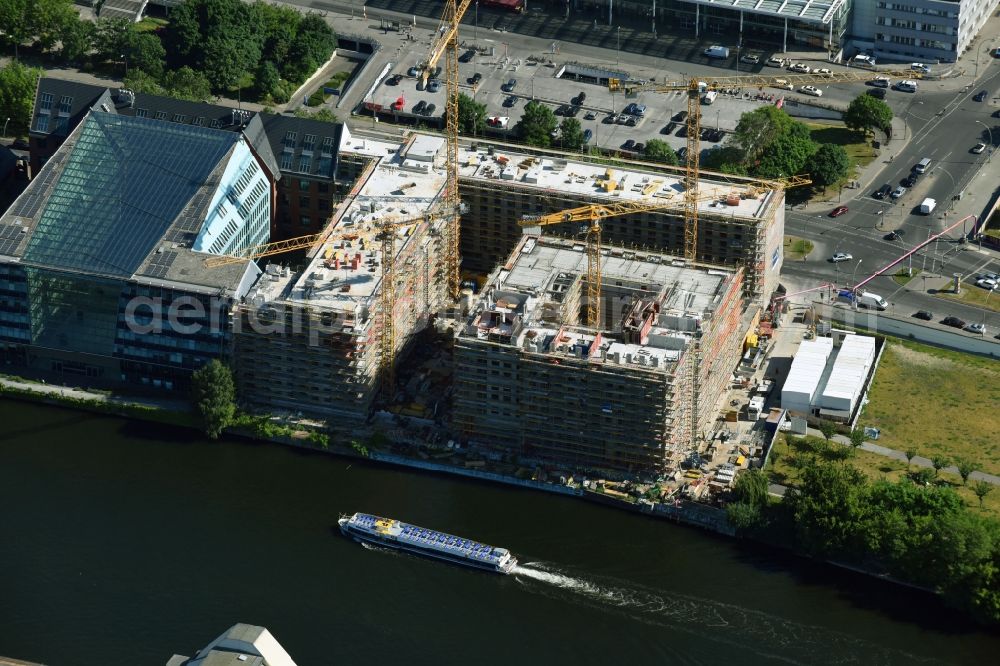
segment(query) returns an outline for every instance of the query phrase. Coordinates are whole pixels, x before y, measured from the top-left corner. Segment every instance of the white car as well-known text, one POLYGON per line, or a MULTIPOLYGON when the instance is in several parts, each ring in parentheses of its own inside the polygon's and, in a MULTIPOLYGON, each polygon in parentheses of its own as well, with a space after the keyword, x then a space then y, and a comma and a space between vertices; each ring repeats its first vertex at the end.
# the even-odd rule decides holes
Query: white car
POLYGON ((928 65, 920 63, 911 63, 910 67, 911 71, 916 71, 924 73, 930 73, 930 68, 928 65))
POLYGON ((766 66, 773 67, 781 67, 785 64, 782 59, 777 57, 770 57, 765 63, 766 66))
POLYGON ((997 281, 989 279, 990 278, 977 278, 976 285, 980 287, 991 291, 997 288, 998 284, 997 281))
POLYGON ((984 335, 985 333, 985 325, 981 323, 969 323, 965 328, 965 330, 974 333, 984 335))
POLYGON ((892 199, 897 199, 903 196, 906 192, 906 188, 900 185, 895 188, 890 195, 892 199))
POLYGON ((975 154, 980 154, 984 152, 986 148, 986 144, 983 142, 978 142, 970 151, 975 154))
POLYGON ((838 263, 854 259, 850 253, 837 252, 831 258, 832 263, 838 263))
POLYGON ((822 90, 814 86, 806 85, 807 86, 802 86, 799 90, 801 93, 813 96, 820 97, 823 95, 822 90))
POLYGON ((788 69, 791 71, 801 73, 811 73, 811 68, 803 63, 793 63, 788 69))
POLYGON ((860 54, 853 57, 853 62, 857 65, 862 66, 873 67, 876 63, 875 57, 868 55, 864 54, 860 54))
POLYGON ((833 74, 832 70, 828 68, 818 68, 813 70, 814 75, 815 74, 828 76, 833 74))
POLYGON ((751 64, 758 64, 760 60, 760 56, 753 54, 746 54, 741 57, 741 62, 751 64))

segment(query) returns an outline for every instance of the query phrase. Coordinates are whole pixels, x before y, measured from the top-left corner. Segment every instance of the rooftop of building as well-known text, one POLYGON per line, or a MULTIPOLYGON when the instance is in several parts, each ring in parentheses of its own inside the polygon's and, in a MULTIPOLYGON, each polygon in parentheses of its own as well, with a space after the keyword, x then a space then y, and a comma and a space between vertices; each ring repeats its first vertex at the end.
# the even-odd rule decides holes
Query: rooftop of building
MULTIPOLYGON (((594 202, 615 201, 662 203, 665 209, 674 208, 681 210, 684 204, 684 177, 681 171, 673 172, 637 165, 627 169, 556 157, 540 157, 482 145, 467 144, 459 148, 460 176, 467 178, 495 181, 500 185, 509 184, 566 194, 578 194, 594 202)), ((758 218, 765 216, 773 195, 772 191, 751 191, 747 184, 738 181, 728 182, 704 178, 699 181, 699 209, 712 215, 758 218)))
POLYGON ((817 23, 828 24, 847 0, 687 0, 695 4, 706 5, 719 9, 729 9, 756 14, 817 23))
POLYGON ((586 292, 587 258, 584 244, 566 240, 530 235, 524 237, 507 262, 490 277, 460 335, 520 348, 524 352, 579 359, 591 363, 611 363, 657 371, 669 371, 712 317, 735 276, 732 270, 690 266, 667 255, 606 247, 602 260, 604 322, 612 324, 601 331, 564 321, 576 318, 577 313, 568 313, 562 307, 571 289, 581 289, 581 306, 586 292))
MULTIPOLYGON (((329 232, 329 239, 317 248, 305 270, 296 274, 270 266, 253 294, 264 301, 282 299, 340 311, 351 311, 370 304, 381 284, 382 255, 376 223, 386 220, 403 221, 417 218, 414 224, 403 225, 395 230, 397 254, 413 235, 417 227, 438 200, 446 181, 446 175, 440 162, 410 159, 408 150, 414 141, 402 145, 376 141, 353 139, 345 129, 346 142, 356 148, 364 141, 365 147, 380 155, 371 168, 363 173, 352 197, 335 211, 324 233, 329 232)), ((418 146, 419 154, 439 160, 443 141, 439 139, 418 146)))
POLYGON ((276 179, 284 175, 332 179, 336 175, 338 150, 345 125, 285 114, 257 113, 221 105, 110 88, 50 77, 40 79, 36 95, 31 124, 32 134, 67 136, 91 108, 120 115, 161 120, 186 126, 212 128, 245 133, 263 162, 276 179))
POLYGON ((247 271, 249 261, 210 271, 201 264, 205 256, 189 249, 206 217, 207 207, 241 135, 205 127, 195 127, 95 110, 88 114, 9 209, 0 218, 0 254, 29 266, 118 278, 147 277, 146 281, 201 286, 213 291, 235 287, 247 271))
POLYGON ((295 666, 294 661, 266 628, 239 622, 214 640, 193 658, 187 658, 175 654, 166 666, 295 666))

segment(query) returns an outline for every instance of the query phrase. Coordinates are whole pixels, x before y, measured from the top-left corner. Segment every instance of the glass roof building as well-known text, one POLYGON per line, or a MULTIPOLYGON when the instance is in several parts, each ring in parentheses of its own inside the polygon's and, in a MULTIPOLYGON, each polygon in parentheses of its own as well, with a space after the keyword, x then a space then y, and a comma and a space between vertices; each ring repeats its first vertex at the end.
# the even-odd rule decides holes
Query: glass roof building
POLYGON ((83 375, 101 384, 130 382, 168 389, 185 387, 193 369, 227 353, 229 342, 229 307, 242 298, 261 272, 251 260, 213 269, 204 265, 208 254, 235 254, 269 239, 273 189, 267 171, 242 133, 96 111, 90 111, 17 200, 0 218, 0 356, 43 373, 83 375))

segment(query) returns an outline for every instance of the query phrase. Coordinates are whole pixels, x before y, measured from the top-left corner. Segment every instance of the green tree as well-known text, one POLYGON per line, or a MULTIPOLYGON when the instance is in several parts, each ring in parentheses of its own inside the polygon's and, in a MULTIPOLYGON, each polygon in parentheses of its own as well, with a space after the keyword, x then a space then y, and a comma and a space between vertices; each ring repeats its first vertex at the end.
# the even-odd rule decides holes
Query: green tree
POLYGON ((827 444, 836 432, 836 427, 833 422, 826 420, 820 420, 818 427, 827 444))
POLYGON ((795 121, 784 111, 773 106, 763 106, 753 111, 747 112, 742 115, 731 138, 732 144, 742 150, 748 163, 755 163, 765 152, 770 151, 775 141, 788 134, 795 121))
POLYGON ((93 47, 96 36, 96 25, 92 21, 76 19, 68 22, 63 25, 59 38, 61 45, 60 57, 66 62, 77 63, 83 60, 93 47))
POLYGON ((979 501, 980 509, 982 509, 985 496, 992 492, 993 488, 992 484, 984 480, 978 480, 973 485, 972 489, 979 501))
POLYGON ((761 469, 754 469, 741 472, 737 478, 733 488, 733 494, 737 500, 756 507, 766 507, 769 502, 769 488, 770 482, 767 475, 761 469))
POLYGON ((192 378, 194 402, 202 416, 206 434, 213 439, 218 438, 224 428, 232 422, 236 412, 235 395, 235 387, 231 371, 228 367, 217 359, 214 359, 200 369, 194 372, 192 378))
POLYGON ((583 145, 584 137, 583 130, 579 121, 574 118, 566 118, 560 123, 559 130, 559 136, 562 148, 569 150, 579 150, 583 145))
POLYGON ((201 27, 203 3, 190 0, 170 9, 170 21, 164 32, 164 44, 168 53, 170 63, 175 69, 187 64, 199 70, 203 62, 202 39, 201 27))
POLYGON ((645 144, 644 155, 648 160, 659 162, 670 165, 677 165, 679 160, 676 153, 670 145, 663 141, 658 139, 651 139, 645 144))
POLYGON ((934 470, 934 475, 936 479, 941 469, 947 467, 950 463, 949 459, 943 455, 935 455, 932 459, 932 466, 934 470))
POLYGON ((745 502, 740 501, 731 503, 726 506, 726 512, 729 523, 739 532, 741 533, 753 530, 761 525, 763 521, 763 516, 760 507, 745 502))
POLYGON ((38 42, 42 49, 48 50, 58 41, 67 24, 74 20, 78 20, 78 16, 73 7, 72 0, 0 0, 0 39, 9 46, 13 46, 17 53, 17 48, 30 40, 38 42))
POLYGON ((856 452, 865 442, 865 434, 864 429, 860 427, 857 427, 852 430, 849 436, 852 451, 856 452))
POLYGON ((907 470, 909 471, 910 466, 912 461, 912 459, 916 457, 918 453, 916 449, 911 447, 906 450, 904 454, 906 458, 907 462, 907 470))
POLYGON ((286 63, 282 70, 283 76, 287 79, 297 82, 302 82, 316 69, 330 58, 336 45, 336 37, 333 31, 320 16, 311 13, 304 16, 298 26, 295 38, 290 46, 286 63))
POLYGON ((809 174, 813 183, 826 187, 835 183, 846 176, 850 165, 850 159, 845 149, 839 144, 819 144, 817 151, 809 159, 804 168, 809 174))
POLYGON ((268 97, 272 97, 277 90, 280 83, 280 74, 277 67, 274 62, 267 60, 262 60, 258 66, 256 73, 254 84, 256 90, 260 98, 268 97))
POLYGON ((866 519, 866 477, 854 467, 844 463, 826 463, 806 466, 799 487, 799 491, 786 498, 793 514, 798 546, 813 556, 832 557, 854 555, 863 541, 863 524, 866 519))
POLYGON ((138 68, 159 79, 163 72, 163 66, 166 56, 165 50, 159 38, 151 33, 139 33, 134 31, 130 34, 123 53, 127 59, 128 66, 138 68))
POLYGON ((193 101, 205 101, 211 98, 211 86, 204 74, 194 71, 190 67, 184 66, 177 70, 167 72, 162 78, 163 85, 167 94, 171 97, 193 101))
POLYGON ((701 160, 700 164, 702 169, 737 175, 747 175, 747 169, 745 165, 746 157, 745 153, 738 146, 731 145, 720 148, 707 151, 701 160))
POLYGON ((167 96, 167 93, 156 78, 149 74, 138 68, 130 68, 126 76, 123 81, 123 86, 137 93, 141 93, 154 95, 167 96))
POLYGON ((964 458, 956 458, 956 465, 963 482, 963 485, 967 485, 968 479, 972 472, 977 470, 981 467, 979 464, 964 458))
POLYGON ((303 14, 291 7, 269 5, 258 0, 252 7, 255 22, 260 26, 263 38, 262 58, 271 61, 280 67, 287 59, 291 45, 295 40, 303 14))
POLYGON ((751 174, 766 178, 780 178, 801 173, 804 169, 806 164, 817 148, 817 144, 812 140, 808 127, 798 122, 793 122, 787 132, 778 137, 769 145, 767 149, 749 168, 751 174))
POLYGON ((844 124, 850 128, 867 133, 875 129, 884 129, 890 126, 893 117, 893 113, 889 105, 871 95, 863 94, 855 98, 848 107, 843 116, 844 124))
POLYGON ((486 126, 486 105, 476 102, 473 98, 468 95, 461 93, 458 98, 458 117, 459 131, 464 134, 471 135, 478 135, 484 133, 486 126))
POLYGON ((523 115, 516 125, 516 131, 525 143, 533 146, 544 147, 550 147, 552 132, 557 128, 557 120, 551 108, 534 101, 530 101, 525 106, 523 115))
POLYGON ((10 117, 8 133, 15 136, 22 134, 26 134, 29 128, 37 83, 42 74, 42 69, 28 67, 15 60, 0 69, 0 114, 5 119, 10 117))
POLYGON ((134 23, 126 19, 118 18, 102 18, 97 20, 95 27, 95 33, 93 43, 97 59, 101 61, 118 61, 127 51, 134 38, 138 34, 134 23))
POLYGON ((294 111, 295 117, 308 118, 328 122, 338 122, 338 118, 333 112, 326 108, 322 108, 312 112, 304 108, 299 108, 294 111))

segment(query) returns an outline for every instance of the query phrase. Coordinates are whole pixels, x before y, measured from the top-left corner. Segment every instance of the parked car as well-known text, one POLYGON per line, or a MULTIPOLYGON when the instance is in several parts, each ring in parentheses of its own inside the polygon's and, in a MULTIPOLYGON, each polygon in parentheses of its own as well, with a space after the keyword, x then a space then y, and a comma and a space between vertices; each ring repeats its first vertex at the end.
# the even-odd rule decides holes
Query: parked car
POLYGON ((931 69, 928 65, 921 63, 911 63, 910 67, 911 71, 917 71, 923 73, 930 73, 931 69))
POLYGON ((941 323, 948 326, 959 328, 964 328, 967 323, 955 316, 948 316, 943 319, 941 323))
POLYGON ((906 188, 900 185, 898 186, 892 191, 891 196, 892 199, 897 199, 903 196, 906 192, 906 188))
POLYGON ((413 113, 418 115, 423 113, 425 108, 426 108, 427 104, 424 100, 419 100, 414 106, 412 110, 413 113))
POLYGON ((639 119, 637 116, 632 115, 628 115, 625 122, 626 126, 633 127, 637 126, 639 119))
POLYGON ((583 135, 583 143, 589 143, 593 136, 593 133, 591 129, 585 129, 583 135))
POLYGON ((872 194, 872 197, 878 199, 884 199, 892 190, 891 185, 887 183, 882 186, 872 194))
POLYGON ((647 108, 645 105, 635 103, 631 103, 627 105, 624 111, 627 114, 640 117, 644 116, 647 108))
POLYGON ((577 106, 568 106, 565 112, 566 117, 571 117, 569 118, 576 117, 579 113, 581 107, 577 106))
POLYGON ((755 54, 746 54, 741 57, 741 62, 749 64, 758 64, 760 61, 760 56, 755 54))
POLYGON ((591 111, 589 111, 585 114, 584 118, 587 120, 595 120, 597 116, 595 112, 591 111))
POLYGON ((563 104, 555 109, 554 114, 557 116, 561 116, 565 115, 567 111, 570 107, 566 104, 563 104))
POLYGON ((394 86, 398 85, 403 78, 401 74, 396 74, 391 76, 386 79, 385 83, 390 86, 394 86))
POLYGON ((927 321, 931 321, 933 318, 933 314, 929 311, 921 310, 914 313, 913 316, 915 318, 927 321))
POLYGON ((821 97, 823 94, 822 90, 814 86, 808 85, 800 87, 799 91, 804 94, 810 95, 812 96, 821 97))
POLYGON ((843 253, 839 252, 834 254, 831 258, 831 262, 838 263, 852 260, 853 256, 849 253, 843 253))
POLYGON ((512 78, 500 87, 505 92, 512 92, 516 87, 517 83, 516 79, 512 78))
POLYGON ((814 69, 812 73, 814 74, 826 76, 832 75, 832 70, 828 68, 818 68, 814 69))
POLYGON ((868 95, 875 97, 877 99, 884 100, 886 97, 886 89, 880 88, 871 88, 866 91, 868 95))
POLYGON ((676 152, 679 160, 682 161, 686 160, 687 154, 687 147, 682 145, 676 152))
POLYGON ((811 73, 811 68, 803 63, 794 63, 788 67, 789 70, 794 72, 801 73, 811 73))
POLYGON ((988 93, 986 90, 982 90, 973 96, 974 101, 979 102, 984 102, 988 95, 988 93))
POLYGON ((635 149, 636 143, 634 139, 628 139, 621 145, 621 149, 631 151, 635 149))
POLYGON ((678 123, 671 121, 662 129, 660 133, 665 135, 669 135, 673 133, 676 128, 678 123))
POLYGON ((773 56, 766 61, 764 65, 771 67, 783 67, 784 63, 783 59, 773 56))
POLYGON ((838 206, 829 213, 829 217, 834 218, 838 217, 848 212, 849 208, 846 206, 838 206))
POLYGON ((911 188, 917 183, 919 176, 916 172, 911 172, 908 176, 901 181, 901 182, 904 187, 911 188))
POLYGON ((978 334, 983 335, 985 334, 985 325, 981 323, 971 323, 963 328, 967 331, 978 334))
POLYGON ((641 142, 637 143, 636 143, 633 149, 635 152, 640 154, 644 153, 645 148, 645 144, 641 142))
POLYGON ((684 122, 688 115, 688 111, 678 111, 672 118, 672 120, 678 122, 684 122))
POLYGON ((429 79, 427 86, 427 91, 433 93, 438 92, 441 84, 439 79, 429 79))
POLYGON ((875 57, 867 54, 859 54, 854 57, 852 61, 854 65, 864 67, 873 67, 876 65, 876 61, 875 57))
POLYGON ((511 108, 515 106, 518 100, 517 96, 510 95, 504 99, 503 106, 506 108, 511 108))
POLYGON ((905 232, 901 229, 891 231, 883 237, 884 239, 890 241, 895 241, 901 239, 905 232))
POLYGON ((986 144, 983 142, 978 142, 970 151, 975 154, 980 154, 984 152, 986 148, 986 144))
POLYGON ((996 118, 1000 118, 1000 109, 997 110, 992 113, 992 117, 996 118))
POLYGON ((411 77, 415 77, 419 76, 421 71, 418 66, 412 66, 407 70, 407 75, 411 77))
POLYGON ((976 280, 976 285, 980 287, 991 291, 996 289, 998 285, 998 281, 982 277, 976 280))
POLYGON ((458 58, 459 62, 464 63, 468 63, 472 61, 476 54, 476 49, 468 49, 458 58))
POLYGON ((436 109, 436 105, 433 103, 428 103, 424 110, 423 115, 430 116, 434 113, 436 109))
POLYGON ((618 114, 613 113, 606 115, 602 122, 605 124, 615 124, 618 116, 618 114))
POLYGON ((442 67, 440 66, 436 66, 432 72, 430 74, 428 78, 439 78, 441 73, 442 73, 442 67))
POLYGON ((482 79, 482 74, 477 72, 473 74, 474 75, 467 80, 470 85, 475 85, 479 83, 482 79))
POLYGON ((996 273, 989 272, 985 272, 979 277, 992 280, 1000 283, 1000 276, 996 273))

